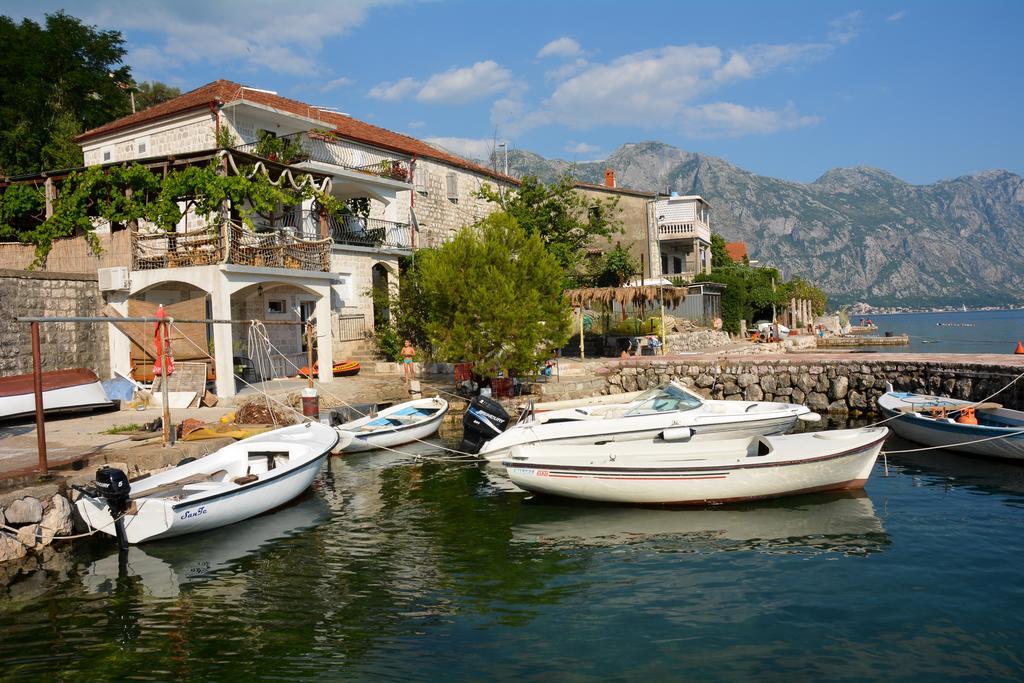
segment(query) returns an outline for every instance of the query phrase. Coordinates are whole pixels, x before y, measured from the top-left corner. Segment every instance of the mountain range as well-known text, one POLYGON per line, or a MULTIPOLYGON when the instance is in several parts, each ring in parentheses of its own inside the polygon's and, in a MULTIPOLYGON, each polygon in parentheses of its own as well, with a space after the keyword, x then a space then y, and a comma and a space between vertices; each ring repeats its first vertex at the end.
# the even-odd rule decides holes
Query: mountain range
POLYGON ((993 305, 1024 302, 1024 178, 1006 171, 993 170, 925 185, 912 185, 880 169, 864 167, 832 169, 810 184, 757 175, 716 157, 688 152, 658 141, 624 144, 604 161, 572 163, 520 150, 508 151, 508 173, 517 176, 532 174, 549 183, 567 172, 581 182, 602 183, 606 167, 614 169, 618 186, 665 193, 700 194, 712 204, 712 229, 730 241, 745 241, 752 259, 779 268, 785 277, 800 275, 824 288, 834 305, 864 300, 878 306, 993 305))

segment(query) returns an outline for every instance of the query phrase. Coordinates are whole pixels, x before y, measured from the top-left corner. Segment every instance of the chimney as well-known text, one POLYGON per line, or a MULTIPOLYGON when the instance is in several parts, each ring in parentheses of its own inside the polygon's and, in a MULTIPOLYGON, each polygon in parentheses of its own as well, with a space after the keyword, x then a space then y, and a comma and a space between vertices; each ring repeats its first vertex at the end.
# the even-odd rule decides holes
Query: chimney
POLYGON ((604 186, 611 188, 616 188, 615 175, 614 170, 610 168, 606 168, 604 174, 604 186))

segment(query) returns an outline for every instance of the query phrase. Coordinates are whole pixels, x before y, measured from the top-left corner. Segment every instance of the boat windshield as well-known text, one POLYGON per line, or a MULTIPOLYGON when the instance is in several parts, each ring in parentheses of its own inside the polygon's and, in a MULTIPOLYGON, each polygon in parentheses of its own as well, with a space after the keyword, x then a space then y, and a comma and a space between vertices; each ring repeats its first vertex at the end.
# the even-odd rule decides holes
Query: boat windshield
POLYGON ((691 410, 702 406, 702 400, 698 397, 673 384, 669 384, 656 389, 652 389, 642 393, 628 406, 626 415, 634 415, 676 411, 691 410))

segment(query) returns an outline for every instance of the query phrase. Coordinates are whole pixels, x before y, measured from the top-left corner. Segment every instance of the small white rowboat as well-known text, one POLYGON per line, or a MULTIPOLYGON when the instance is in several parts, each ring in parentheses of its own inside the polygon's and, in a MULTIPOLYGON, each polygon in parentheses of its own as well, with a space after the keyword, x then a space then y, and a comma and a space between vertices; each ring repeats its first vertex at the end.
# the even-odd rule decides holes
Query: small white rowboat
POLYGON ((202 531, 239 522, 285 504, 309 488, 324 461, 341 437, 335 429, 316 423, 304 423, 267 432, 229 445, 209 455, 135 482, 116 483, 113 492, 99 480, 117 480, 125 475, 118 470, 103 468, 97 472, 97 487, 104 492, 90 491, 76 500, 77 509, 89 527, 117 536, 115 520, 124 508, 123 531, 128 544, 202 531))
POLYGON ((381 411, 375 415, 370 415, 339 425, 335 429, 342 433, 351 434, 353 438, 335 449, 336 453, 349 453, 371 450, 375 448, 396 446, 427 438, 437 432, 449 408, 448 402, 440 397, 433 397, 401 403, 381 411))
POLYGON ((938 447, 959 453, 1017 460, 1024 460, 1024 412, 1004 408, 998 403, 977 403, 956 399, 894 391, 890 387, 888 392, 879 397, 878 404, 883 414, 889 419, 893 431, 902 438, 927 446, 938 447), (974 414, 977 424, 960 422, 959 418, 969 410, 974 414))
POLYGON ((773 498, 817 491, 863 489, 889 430, 883 427, 687 443, 675 443, 653 440, 610 443, 598 446, 526 445, 514 447, 509 458, 503 462, 513 483, 526 491, 595 501, 619 503, 700 505, 773 498))

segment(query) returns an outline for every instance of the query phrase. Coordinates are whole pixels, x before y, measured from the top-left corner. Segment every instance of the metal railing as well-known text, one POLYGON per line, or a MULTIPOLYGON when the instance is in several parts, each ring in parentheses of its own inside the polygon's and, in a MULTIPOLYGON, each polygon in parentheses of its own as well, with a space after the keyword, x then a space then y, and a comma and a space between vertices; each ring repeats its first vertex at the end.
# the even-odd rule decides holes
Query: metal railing
POLYGON ((365 339, 367 335, 366 321, 364 314, 352 314, 348 315, 337 315, 335 328, 333 331, 335 341, 343 342, 346 341, 357 341, 365 339))
POLYGON ((407 160, 386 154, 372 148, 353 144, 344 144, 319 134, 303 132, 235 146, 234 150, 263 157, 283 164, 294 164, 306 161, 314 161, 333 165, 374 176, 406 183, 411 182, 411 166, 407 160))
POLYGON ((413 245, 413 227, 407 223, 400 223, 378 219, 347 216, 340 218, 328 217, 331 237, 336 244, 340 244, 382 248, 411 249, 413 245))

